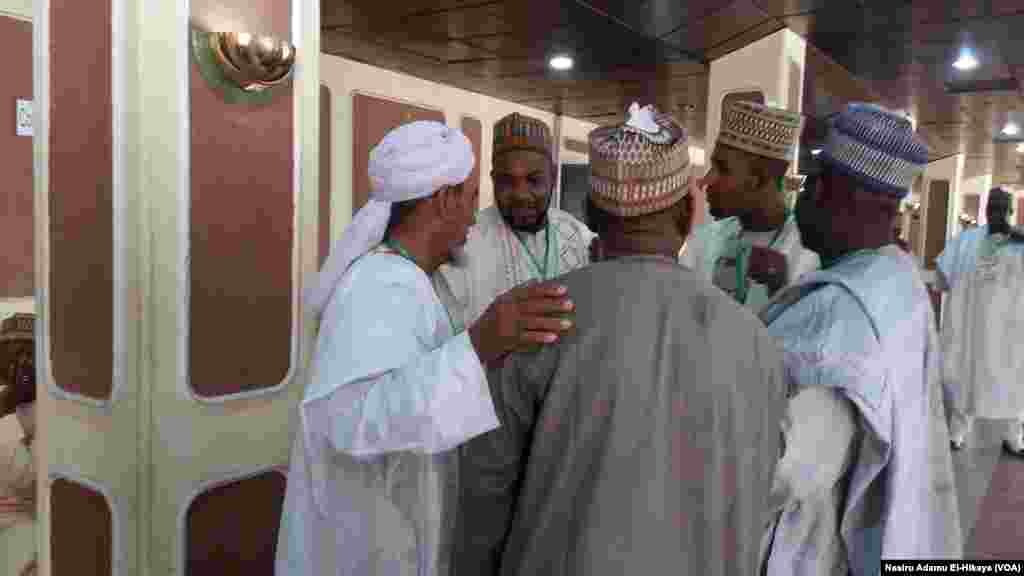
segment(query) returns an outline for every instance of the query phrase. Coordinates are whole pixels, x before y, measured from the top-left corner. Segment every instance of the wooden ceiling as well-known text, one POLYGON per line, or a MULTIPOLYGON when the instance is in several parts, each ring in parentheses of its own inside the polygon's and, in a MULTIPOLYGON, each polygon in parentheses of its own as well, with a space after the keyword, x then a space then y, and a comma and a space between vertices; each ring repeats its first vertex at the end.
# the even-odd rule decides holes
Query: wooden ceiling
POLYGON ((937 159, 959 152, 995 173, 997 182, 1024 183, 1015 142, 998 142, 1002 126, 1019 111, 1024 127, 1024 99, 1020 88, 998 92, 948 93, 944 83, 955 80, 1024 79, 1024 0, 647 0, 403 0, 399 2, 360 0, 322 0, 322 51, 599 124, 620 120, 629 100, 657 77, 669 84, 677 114, 685 120, 692 140, 704 141, 709 62, 788 26, 811 43, 806 71, 804 111, 809 117, 803 148, 809 151, 823 134, 822 122, 850 101, 867 99, 910 111, 937 159), (973 46, 982 65, 969 77, 950 67, 961 44, 973 46), (556 51, 572 53, 577 65, 569 72, 555 72, 546 63, 556 51))

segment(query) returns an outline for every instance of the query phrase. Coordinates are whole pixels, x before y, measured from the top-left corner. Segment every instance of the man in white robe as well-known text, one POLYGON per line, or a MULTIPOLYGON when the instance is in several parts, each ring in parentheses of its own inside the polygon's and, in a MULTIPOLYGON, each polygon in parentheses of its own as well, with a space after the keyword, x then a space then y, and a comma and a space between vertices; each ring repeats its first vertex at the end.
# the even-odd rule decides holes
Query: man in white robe
POLYGON ((34 316, 30 314, 15 314, 3 321, 0 331, 0 573, 24 576, 35 573, 36 546, 35 541, 36 470, 32 448, 35 426, 34 404, 35 396, 34 337, 34 316))
POLYGON ((938 285, 947 294, 942 329, 944 383, 951 395, 951 442, 955 450, 964 446, 974 418, 1007 420, 1003 439, 1004 449, 1013 454, 1024 457, 1024 305, 1024 236, 1010 228, 1008 219, 1012 212, 1012 195, 997 188, 990 191, 986 208, 989 224, 966 231, 951 241, 937 259, 938 285))
POLYGON ((881 559, 960 559, 963 545, 939 372, 939 349, 932 310, 920 272, 907 255, 891 244, 893 223, 900 202, 928 159, 927 147, 917 139, 907 118, 869 104, 851 104, 834 119, 821 158, 824 169, 815 186, 797 200, 796 216, 806 246, 821 255, 825 269, 807 275, 781 293, 762 313, 762 319, 784 348, 788 385, 793 396, 783 427, 785 449, 773 488, 779 519, 765 537, 766 574, 779 576, 837 574, 878 575, 881 559))
POLYGON ((723 111, 723 122, 712 159, 712 168, 703 180, 710 209, 709 215, 720 220, 708 219, 694 230, 681 256, 681 262, 697 271, 699 275, 732 295, 753 310, 761 309, 771 294, 819 265, 817 255, 803 248, 797 227, 788 209, 793 195, 786 188, 786 172, 800 134, 800 115, 785 110, 749 102, 731 102, 723 111))
POLYGON ((789 200, 785 185, 786 174, 800 136, 801 118, 798 113, 750 102, 730 102, 724 109, 722 123, 711 160, 711 170, 703 179, 710 213, 716 220, 706 222, 695 230, 681 256, 681 262, 752 310, 759 311, 778 290, 820 266, 817 255, 804 248, 797 225, 789 209, 789 200))
POLYGON ((530 280, 549 280, 589 263, 589 245, 595 235, 571 214, 551 205, 557 180, 557 167, 554 163, 552 137, 548 126, 540 120, 514 113, 499 120, 494 127, 491 176, 494 188, 494 204, 480 212, 462 253, 455 260, 441 267, 441 273, 435 277, 435 285, 442 297, 450 296, 457 304, 449 309, 468 323, 475 321, 499 294, 530 280))
POLYGON ((310 379, 299 409, 299 429, 294 440, 275 568, 279 576, 431 576, 447 574, 448 526, 452 518, 447 451, 498 425, 483 366, 520 346, 554 342, 566 326, 549 314, 572 309, 561 287, 547 285, 524 286, 499 297, 468 330, 452 321, 431 286, 430 275, 464 243, 476 211, 477 191, 464 185, 475 163, 470 144, 463 133, 435 122, 416 122, 394 129, 371 151, 369 169, 372 187, 370 202, 357 213, 306 296, 306 306, 322 319, 310 379))

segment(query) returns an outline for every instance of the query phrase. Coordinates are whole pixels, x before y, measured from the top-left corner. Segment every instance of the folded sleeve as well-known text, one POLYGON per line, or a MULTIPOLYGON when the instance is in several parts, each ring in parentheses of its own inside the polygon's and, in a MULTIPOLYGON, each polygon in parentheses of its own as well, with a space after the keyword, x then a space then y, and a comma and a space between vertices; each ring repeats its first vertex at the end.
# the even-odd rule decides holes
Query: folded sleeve
POLYGON ((436 453, 451 449, 471 438, 496 428, 499 424, 487 384, 487 377, 467 332, 463 331, 436 346, 431 344, 438 319, 434 317, 435 303, 425 300, 416 285, 391 283, 353 291, 323 322, 331 324, 321 334, 320 348, 314 362, 314 398, 306 401, 307 417, 314 429, 326 434, 333 449, 359 458, 397 451, 436 453))

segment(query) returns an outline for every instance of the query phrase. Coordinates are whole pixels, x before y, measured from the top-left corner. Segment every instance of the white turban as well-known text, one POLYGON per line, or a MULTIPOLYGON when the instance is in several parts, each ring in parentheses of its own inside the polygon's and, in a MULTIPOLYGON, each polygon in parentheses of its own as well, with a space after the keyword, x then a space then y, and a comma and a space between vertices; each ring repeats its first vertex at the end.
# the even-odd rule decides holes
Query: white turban
POLYGON ((319 274, 306 291, 306 305, 314 314, 320 314, 330 299, 336 286, 352 263, 384 240, 392 203, 428 197, 442 188, 463 183, 473 171, 475 160, 470 141, 461 131, 433 121, 419 121, 403 125, 391 131, 370 153, 368 171, 371 187, 370 198, 367 204, 357 212, 319 274))

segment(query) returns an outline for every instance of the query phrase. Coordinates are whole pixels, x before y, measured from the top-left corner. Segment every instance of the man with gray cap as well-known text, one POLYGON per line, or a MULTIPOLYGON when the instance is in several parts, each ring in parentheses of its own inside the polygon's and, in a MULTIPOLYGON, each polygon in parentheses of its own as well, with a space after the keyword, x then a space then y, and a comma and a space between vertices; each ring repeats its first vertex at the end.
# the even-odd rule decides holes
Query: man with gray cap
POLYGON ((458 576, 613 576, 673 573, 727 576, 755 574, 759 539, 767 522, 767 496, 779 447, 778 425, 783 412, 782 356, 762 324, 730 298, 678 263, 677 256, 690 227, 693 208, 687 140, 681 126, 670 117, 636 106, 627 124, 599 129, 590 134, 591 187, 587 218, 599 235, 596 253, 603 260, 561 277, 578 305, 575 332, 539 351, 515 353, 488 375, 502 426, 470 441, 460 449, 461 492, 455 557, 458 576))
POLYGON ((835 574, 878 575, 881 559, 956 559, 961 557, 962 542, 939 373, 939 350, 932 309, 922 277, 910 257, 891 244, 893 223, 901 201, 928 160, 928 148, 915 137, 909 119, 871 104, 851 104, 833 120, 821 158, 824 169, 817 181, 797 202, 796 217, 805 246, 820 255, 825 269, 807 275, 781 293, 760 316, 785 350, 787 386, 792 397, 783 424, 785 451, 777 469, 772 495, 778 516, 765 537, 766 574, 779 576, 835 574))
POLYGON ((1013 454, 1024 457, 1024 384, 1020 381, 1024 370, 1024 308, 1020 304, 1024 297, 1024 235, 1010 226, 1008 218, 1012 213, 1012 195, 999 187, 990 191, 986 207, 987 225, 966 231, 949 242, 936 261, 939 288, 948 293, 943 318, 943 379, 951 397, 951 442, 954 449, 962 449, 967 439, 975 417, 1008 421, 1003 437, 1004 449, 1013 454))
POLYGON ((357 214, 306 296, 306 305, 322 319, 308 384, 299 409, 299 429, 294 442, 278 547, 276 573, 283 576, 439 575, 447 573, 447 523, 452 519, 447 451, 499 425, 482 366, 521 346, 554 342, 568 321, 549 318, 549 313, 572 309, 563 288, 549 285, 525 286, 500 296, 467 331, 453 323, 432 287, 430 275, 464 243, 476 209, 477 191, 464 185, 475 163, 470 143, 463 133, 436 122, 416 122, 394 129, 370 152, 369 173, 372 185, 371 200, 357 214))

